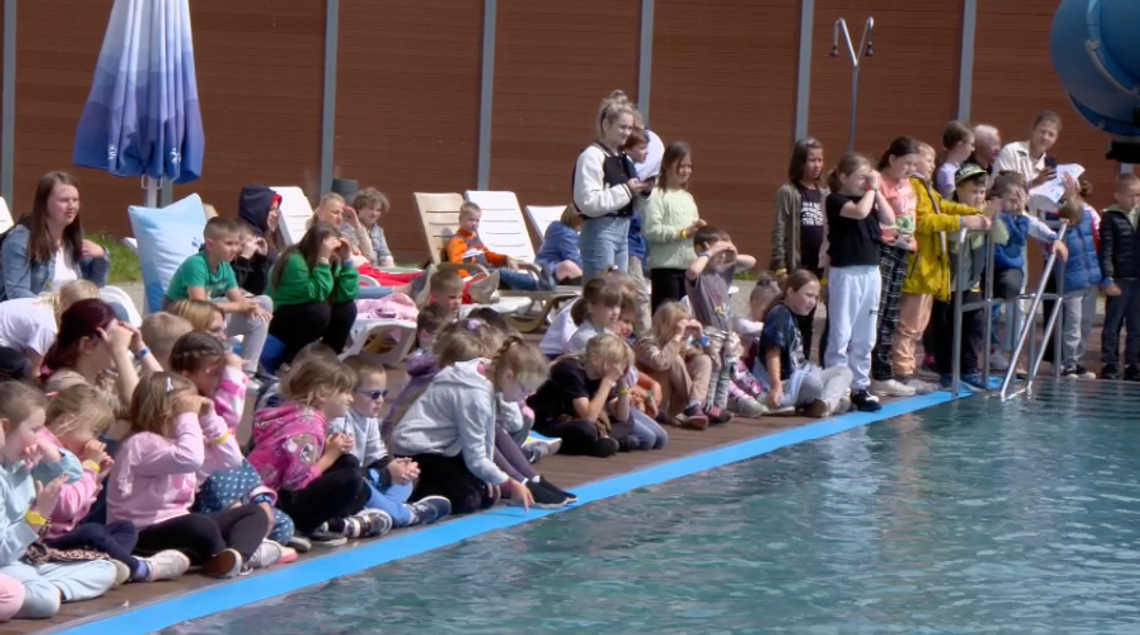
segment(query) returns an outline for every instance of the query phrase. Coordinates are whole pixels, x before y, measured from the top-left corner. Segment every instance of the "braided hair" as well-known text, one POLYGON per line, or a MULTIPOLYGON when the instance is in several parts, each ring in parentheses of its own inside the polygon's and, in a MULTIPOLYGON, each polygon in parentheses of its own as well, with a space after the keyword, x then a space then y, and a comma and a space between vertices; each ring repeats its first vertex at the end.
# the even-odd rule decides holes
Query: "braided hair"
POLYGON ((172 371, 176 373, 194 373, 211 364, 215 364, 227 355, 225 347, 218 339, 207 333, 199 331, 193 331, 182 336, 175 342, 170 355, 170 366, 172 371))
POLYGON ((550 362, 544 353, 536 346, 525 341, 519 335, 512 335, 507 337, 492 357, 489 370, 490 378, 497 388, 501 386, 501 382, 506 372, 512 372, 516 380, 526 386, 536 388, 547 380, 549 376, 550 362))

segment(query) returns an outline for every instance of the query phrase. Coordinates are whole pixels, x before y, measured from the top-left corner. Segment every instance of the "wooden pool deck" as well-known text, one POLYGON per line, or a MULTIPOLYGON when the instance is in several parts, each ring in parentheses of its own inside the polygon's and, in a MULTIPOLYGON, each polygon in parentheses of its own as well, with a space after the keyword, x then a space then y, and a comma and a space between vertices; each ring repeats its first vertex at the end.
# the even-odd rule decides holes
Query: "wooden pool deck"
MULTIPOLYGON (((669 428, 670 440, 665 449, 649 452, 623 453, 607 459, 560 456, 549 457, 536 465, 536 470, 566 489, 639 470, 643 468, 777 433, 818 421, 796 416, 772 416, 757 420, 737 418, 730 424, 701 431, 669 428)), ((103 597, 92 601, 64 604, 58 615, 48 620, 17 620, 0 624, 0 635, 20 635, 28 633, 52 633, 144 606, 182 597, 190 592, 211 586, 227 584, 232 581, 218 581, 195 574, 189 574, 177 580, 145 584, 129 584, 112 590, 103 597)), ((320 550, 301 556, 302 561, 342 552, 355 546, 386 540, 380 539, 355 541, 344 547, 332 550, 320 550)), ((1088 360, 1099 360, 1100 332, 1099 326, 1090 337, 1088 360)), ((402 386, 404 379, 403 370, 391 370, 389 374, 389 387, 393 394, 402 386)), ((252 574, 265 575, 294 565, 284 565, 252 574)), ((1042 366, 1042 379, 1051 376, 1048 364, 1042 366)), ((1099 362, 1089 364, 1090 370, 1099 371, 1099 362)), ((400 534, 398 530, 389 536, 400 534)))

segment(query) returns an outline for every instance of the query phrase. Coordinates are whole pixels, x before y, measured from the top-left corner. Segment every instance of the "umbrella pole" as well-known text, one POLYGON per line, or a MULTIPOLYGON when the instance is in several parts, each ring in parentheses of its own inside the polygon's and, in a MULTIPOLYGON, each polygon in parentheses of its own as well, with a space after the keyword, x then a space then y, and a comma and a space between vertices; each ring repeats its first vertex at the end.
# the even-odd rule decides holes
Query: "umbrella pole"
POLYGON ((158 208, 158 193, 160 189, 160 180, 149 177, 143 177, 144 181, 144 188, 146 192, 145 199, 145 206, 151 208, 158 208))

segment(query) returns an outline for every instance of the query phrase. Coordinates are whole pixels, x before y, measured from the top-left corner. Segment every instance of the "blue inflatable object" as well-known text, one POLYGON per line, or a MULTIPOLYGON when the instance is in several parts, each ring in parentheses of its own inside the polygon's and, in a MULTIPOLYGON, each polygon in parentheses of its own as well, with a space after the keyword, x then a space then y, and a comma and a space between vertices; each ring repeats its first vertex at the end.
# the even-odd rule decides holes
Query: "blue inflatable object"
POLYGON ((1136 35, 1140 30, 1140 0, 1062 0, 1055 14, 1050 41, 1051 57, 1055 71, 1077 111, 1094 126, 1124 141, 1140 141, 1140 39, 1136 35))

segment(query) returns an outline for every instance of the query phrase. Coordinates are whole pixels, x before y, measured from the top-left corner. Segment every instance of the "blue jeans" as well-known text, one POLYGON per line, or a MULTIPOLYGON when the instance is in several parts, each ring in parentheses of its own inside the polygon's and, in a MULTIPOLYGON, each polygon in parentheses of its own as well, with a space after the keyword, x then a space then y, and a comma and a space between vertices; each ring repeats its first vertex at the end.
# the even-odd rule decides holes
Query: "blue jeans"
POLYGON ((501 284, 505 285, 507 289, 518 291, 537 291, 542 287, 541 280, 527 272, 504 267, 495 270, 499 273, 501 284))
POLYGON ((616 266, 623 273, 627 273, 629 261, 628 238, 630 217, 618 217, 604 216, 597 218, 586 218, 579 236, 579 244, 583 266, 584 280, 597 277, 611 266, 616 266))
POLYGON ((648 415, 638 410, 632 410, 633 436, 637 438, 640 444, 638 449, 646 450, 662 449, 668 440, 668 435, 664 428, 648 415))
POLYGON ((370 497, 365 507, 381 510, 389 514, 397 527, 407 526, 412 520, 411 510, 405 505, 413 492, 413 484, 392 484, 385 488, 381 489, 376 485, 379 481, 379 476, 376 470, 368 469, 368 484, 370 491, 370 497))

